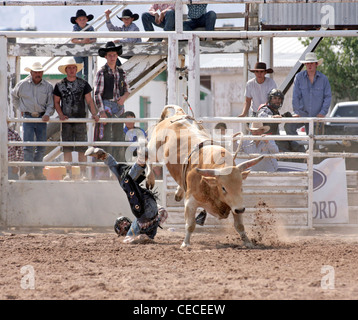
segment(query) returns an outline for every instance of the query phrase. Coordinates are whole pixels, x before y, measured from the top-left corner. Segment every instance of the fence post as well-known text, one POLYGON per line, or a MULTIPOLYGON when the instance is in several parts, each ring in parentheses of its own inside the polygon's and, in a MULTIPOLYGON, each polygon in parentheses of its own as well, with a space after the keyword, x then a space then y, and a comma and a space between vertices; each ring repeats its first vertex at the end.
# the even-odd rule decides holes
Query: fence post
POLYGON ((312 228, 313 226, 313 168, 314 136, 314 122, 312 118, 309 121, 309 154, 307 166, 308 172, 308 210, 307 217, 308 219, 307 224, 308 228, 312 228))
POLYGON ((4 36, 0 36, 0 99, 1 103, 0 110, 0 224, 6 222, 7 203, 8 181, 8 153, 7 149, 8 131, 7 119, 8 105, 8 88, 7 65, 7 38, 4 36))

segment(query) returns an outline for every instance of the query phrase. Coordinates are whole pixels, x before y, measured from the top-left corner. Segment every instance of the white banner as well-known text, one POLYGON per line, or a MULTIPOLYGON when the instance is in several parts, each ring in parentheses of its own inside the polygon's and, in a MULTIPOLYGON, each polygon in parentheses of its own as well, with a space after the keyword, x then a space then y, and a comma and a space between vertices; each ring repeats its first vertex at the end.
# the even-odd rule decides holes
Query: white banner
MULTIPOLYGON (((348 203, 346 174, 345 161, 343 158, 332 158, 323 160, 320 164, 314 165, 313 182, 313 223, 322 224, 349 223, 348 203)), ((278 171, 303 171, 307 170, 307 164, 291 162, 279 162, 279 166, 278 171)))

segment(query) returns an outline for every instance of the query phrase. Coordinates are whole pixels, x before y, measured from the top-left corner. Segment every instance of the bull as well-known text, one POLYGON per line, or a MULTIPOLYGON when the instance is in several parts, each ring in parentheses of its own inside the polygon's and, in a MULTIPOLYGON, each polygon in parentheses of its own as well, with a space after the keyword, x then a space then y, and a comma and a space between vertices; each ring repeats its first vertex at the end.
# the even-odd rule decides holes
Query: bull
POLYGON ((197 208, 204 208, 207 212, 220 219, 226 219, 232 212, 234 220, 234 227, 239 234, 245 246, 251 247, 252 243, 247 236, 243 223, 243 215, 245 208, 243 204, 242 189, 243 180, 247 178, 250 171, 247 169, 262 160, 263 156, 235 165, 233 154, 219 144, 214 143, 208 133, 201 124, 186 114, 183 109, 177 106, 166 106, 163 110, 159 121, 152 131, 148 142, 149 168, 147 175, 147 187, 152 189, 155 183, 154 174, 150 163, 157 162, 164 162, 169 172, 178 185, 175 195, 175 201, 181 201, 184 197, 185 215, 185 237, 181 247, 189 247, 190 239, 196 225, 195 216, 197 208))

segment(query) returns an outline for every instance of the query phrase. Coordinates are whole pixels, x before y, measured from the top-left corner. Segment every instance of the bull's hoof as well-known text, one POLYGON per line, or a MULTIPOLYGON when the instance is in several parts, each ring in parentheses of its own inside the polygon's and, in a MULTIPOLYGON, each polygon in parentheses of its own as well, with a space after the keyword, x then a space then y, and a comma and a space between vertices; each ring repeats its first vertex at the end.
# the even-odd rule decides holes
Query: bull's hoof
POLYGON ((255 245, 250 241, 244 241, 244 246, 249 249, 251 249, 255 247, 255 245))
POLYGON ((183 196, 177 195, 175 193, 175 201, 180 202, 183 198, 183 196))
POLYGON ((180 248, 183 249, 189 249, 190 248, 190 244, 185 242, 183 242, 180 248))

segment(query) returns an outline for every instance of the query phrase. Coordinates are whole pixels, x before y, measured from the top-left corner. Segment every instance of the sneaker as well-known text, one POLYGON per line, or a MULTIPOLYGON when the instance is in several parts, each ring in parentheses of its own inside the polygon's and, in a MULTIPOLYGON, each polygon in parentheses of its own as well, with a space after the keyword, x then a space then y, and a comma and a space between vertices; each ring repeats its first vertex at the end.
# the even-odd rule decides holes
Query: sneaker
POLYGON ((90 149, 89 147, 85 153, 85 156, 91 156, 97 159, 101 160, 105 160, 108 156, 108 155, 104 150, 100 148, 90 147, 90 149))
POLYGON ((66 174, 63 179, 63 181, 71 181, 72 179, 70 175, 71 174, 66 174))
POLYGON ((35 176, 33 172, 29 172, 31 173, 26 173, 25 180, 35 180, 35 176))

